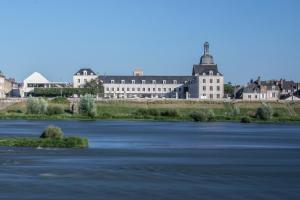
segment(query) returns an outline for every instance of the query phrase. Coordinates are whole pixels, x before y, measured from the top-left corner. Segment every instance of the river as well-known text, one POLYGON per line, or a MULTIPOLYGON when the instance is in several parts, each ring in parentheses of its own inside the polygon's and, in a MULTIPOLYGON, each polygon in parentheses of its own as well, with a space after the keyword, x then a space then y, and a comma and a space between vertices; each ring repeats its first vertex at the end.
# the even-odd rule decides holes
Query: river
POLYGON ((261 124, 217 123, 167 122, 123 121, 36 121, 14 120, 0 120, 0 136, 38 137, 46 126, 50 124, 59 125, 67 136, 85 136, 89 139, 90 149, 48 149, 0 147, 0 199, 58 199, 65 200, 69 199, 142 200, 163 200, 226 199, 268 199, 272 200, 281 199, 300 199, 300 124, 261 124))

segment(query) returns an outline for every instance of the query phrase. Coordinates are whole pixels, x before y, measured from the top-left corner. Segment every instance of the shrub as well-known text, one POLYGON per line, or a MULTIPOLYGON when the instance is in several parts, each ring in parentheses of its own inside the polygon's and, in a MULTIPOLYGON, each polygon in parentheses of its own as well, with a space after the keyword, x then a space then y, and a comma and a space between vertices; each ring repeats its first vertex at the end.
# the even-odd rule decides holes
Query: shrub
POLYGON ((270 120, 272 118, 273 114, 273 110, 271 106, 265 103, 263 103, 261 107, 258 108, 256 112, 256 116, 258 119, 265 120, 270 120))
POLYGON ((63 134, 62 130, 58 127, 51 125, 49 125, 43 132, 41 136, 39 137, 42 138, 58 139, 62 139, 63 138, 63 134))
POLYGON ((65 97, 57 97, 51 100, 52 103, 65 104, 69 104, 70 103, 68 99, 65 97))
POLYGON ((179 117, 179 114, 177 110, 171 109, 170 110, 166 110, 161 112, 160 115, 166 117, 179 117))
POLYGON ((214 121, 215 119, 215 115, 213 111, 214 110, 209 109, 208 111, 207 109, 207 120, 210 121, 214 121))
POLYGON ((213 121, 215 120, 215 116, 214 112, 210 109, 206 110, 201 110, 195 111, 191 114, 190 115, 191 118, 195 121, 202 121, 200 122, 209 121, 213 121))
POLYGON ((47 114, 49 115, 53 115, 62 114, 64 113, 64 109, 63 106, 59 105, 55 105, 51 106, 48 106, 47 114))
POLYGON ((39 98, 30 97, 27 99, 26 106, 28 115, 29 114, 45 114, 47 111, 48 105, 47 101, 41 98, 39 98))
POLYGON ((251 123, 251 121, 250 117, 246 116, 244 117, 242 117, 240 122, 243 123, 251 123))
POLYGON ((86 95, 80 98, 79 107, 79 112, 82 114, 86 114, 91 117, 94 118, 97 114, 95 101, 92 95, 86 95))
POLYGON ((199 122, 199 121, 202 122, 207 121, 207 115, 204 111, 200 110, 201 111, 194 111, 194 112, 190 114, 190 116, 194 121, 199 122))
POLYGON ((231 113, 232 116, 235 116, 240 115, 240 108, 238 106, 234 105, 232 108, 231 113))
POLYGON ((277 112, 276 111, 273 115, 273 117, 280 117, 280 114, 277 112))

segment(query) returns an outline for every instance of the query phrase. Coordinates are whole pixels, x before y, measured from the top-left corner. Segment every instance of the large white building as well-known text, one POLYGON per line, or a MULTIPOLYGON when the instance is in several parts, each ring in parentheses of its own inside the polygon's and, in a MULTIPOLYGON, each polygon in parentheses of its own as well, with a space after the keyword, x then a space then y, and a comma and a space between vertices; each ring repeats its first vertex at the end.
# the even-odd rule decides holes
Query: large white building
POLYGON ((107 98, 178 98, 185 99, 189 98, 202 99, 210 99, 215 100, 222 99, 224 95, 224 76, 219 72, 216 64, 214 64, 213 58, 209 53, 209 45, 206 41, 204 45, 204 53, 200 60, 199 64, 193 66, 192 75, 188 76, 153 76, 145 75, 141 69, 136 69, 132 76, 118 76, 104 75, 98 76, 90 69, 80 69, 73 77, 73 85, 75 88, 82 87, 91 80, 96 78, 103 83, 104 89, 104 97, 107 98))
POLYGON ((46 79, 42 74, 38 72, 34 72, 23 81, 23 86, 21 89, 20 93, 21 97, 25 97, 26 96, 30 93, 34 91, 35 88, 52 88, 57 87, 61 88, 66 86, 67 84, 68 83, 60 82, 52 82, 46 79))

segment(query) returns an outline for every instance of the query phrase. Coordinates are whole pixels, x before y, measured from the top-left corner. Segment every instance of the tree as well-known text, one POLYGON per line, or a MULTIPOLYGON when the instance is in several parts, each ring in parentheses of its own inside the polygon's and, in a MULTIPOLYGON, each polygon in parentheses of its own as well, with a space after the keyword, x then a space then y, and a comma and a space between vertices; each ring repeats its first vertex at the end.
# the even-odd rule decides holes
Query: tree
POLYGON ((234 87, 230 82, 226 84, 224 84, 224 94, 229 96, 230 97, 234 97, 234 87))
POLYGON ((99 93, 103 93, 103 85, 101 81, 97 78, 95 79, 93 79, 85 84, 84 88, 89 88, 96 89, 99 93))
POLYGON ((79 112, 82 114, 86 114, 91 117, 95 117, 97 113, 97 111, 94 97, 93 96, 88 94, 89 95, 86 95, 80 98, 79 107, 79 112))

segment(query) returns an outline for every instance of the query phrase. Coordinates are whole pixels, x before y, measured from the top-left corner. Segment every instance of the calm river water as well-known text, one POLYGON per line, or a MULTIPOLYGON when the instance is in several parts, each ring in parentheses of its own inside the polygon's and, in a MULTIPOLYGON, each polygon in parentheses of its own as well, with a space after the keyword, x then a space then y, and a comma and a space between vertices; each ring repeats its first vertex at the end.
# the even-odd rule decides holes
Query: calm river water
POLYGON ((59 199, 63 200, 72 199, 139 200, 182 199, 187 200, 202 199, 268 199, 272 200, 281 199, 300 199, 300 125, 290 124, 273 125, 265 124, 213 123, 164 122, 108 121, 42 121, 0 120, 0 136, 27 136, 38 137, 42 131, 47 125, 52 124, 61 126, 66 135, 75 135, 86 136, 91 144, 89 149, 60 149, 0 148, 0 199, 59 199))

